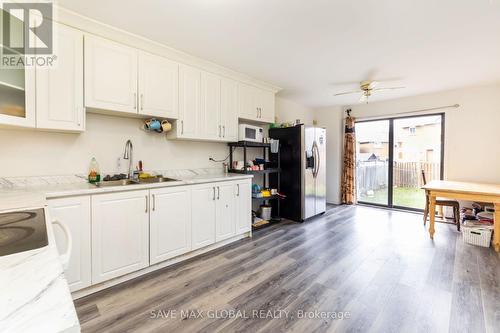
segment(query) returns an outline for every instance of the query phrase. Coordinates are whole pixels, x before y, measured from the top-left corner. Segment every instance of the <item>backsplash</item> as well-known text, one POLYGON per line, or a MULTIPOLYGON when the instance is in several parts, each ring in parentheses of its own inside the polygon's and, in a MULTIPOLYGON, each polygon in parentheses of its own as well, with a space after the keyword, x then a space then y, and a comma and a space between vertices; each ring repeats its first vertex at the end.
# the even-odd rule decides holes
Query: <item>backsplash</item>
MULTIPOLYGON (((19 189, 33 187, 41 187, 45 186, 66 184, 85 183, 87 182, 87 176, 83 175, 62 175, 40 176, 18 177, 0 177, 0 189, 19 189)), ((156 175, 160 174, 172 178, 183 178, 183 179, 200 175, 215 174, 219 174, 223 172, 222 168, 200 168, 196 169, 163 170, 147 170, 146 172, 156 175)), ((109 174, 108 172, 103 174, 109 174)))

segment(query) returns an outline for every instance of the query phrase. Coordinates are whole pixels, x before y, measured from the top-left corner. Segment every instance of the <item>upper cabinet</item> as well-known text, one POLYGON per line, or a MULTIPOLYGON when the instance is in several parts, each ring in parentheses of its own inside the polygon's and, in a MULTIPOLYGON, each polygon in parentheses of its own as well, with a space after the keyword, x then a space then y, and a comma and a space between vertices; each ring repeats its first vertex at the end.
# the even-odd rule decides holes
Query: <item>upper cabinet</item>
POLYGON ((178 119, 179 75, 179 64, 164 58, 143 52, 139 53, 139 114, 165 118, 178 119))
POLYGON ((201 103, 199 119, 200 131, 200 137, 207 139, 218 139, 222 137, 222 129, 220 112, 221 108, 221 78, 208 72, 201 72, 201 103))
POLYGON ((221 137, 223 141, 227 141, 230 142, 238 140, 238 86, 237 82, 229 79, 223 78, 221 81, 221 108, 220 121, 222 129, 221 137))
POLYGON ((239 118, 252 121, 270 123, 274 122, 275 115, 274 94, 273 92, 242 83, 240 83, 239 86, 239 118))
POLYGON ((201 102, 201 71, 193 67, 184 65, 180 65, 179 70, 179 118, 176 124, 176 129, 169 133, 172 136, 179 138, 196 139, 199 135, 199 122, 201 102))
POLYGON ((137 114, 137 80, 138 54, 137 50, 109 40, 93 36, 85 35, 85 106, 89 108, 126 113, 137 114))
MULTIPOLYGON (((248 120, 259 123, 272 123, 274 119, 274 91, 238 81, 217 73, 212 73, 203 69, 206 65, 201 61, 194 60, 193 66, 179 63, 115 41, 87 33, 64 24, 54 22, 53 44, 54 48, 53 66, 33 66, 10 68, 0 68, 0 126, 15 126, 57 131, 81 132, 85 130, 85 111, 121 116, 167 118, 173 120, 173 129, 167 136, 173 139, 198 140, 230 142, 238 140, 238 119, 248 120)), ((11 16, 10 39, 18 44, 23 42, 24 26, 22 21, 11 16)), ((15 57, 19 58, 24 56, 5 46, 1 46, 13 52, 15 57)), ((109 38, 121 39, 120 33, 109 38)), ((150 48, 162 53, 161 49, 156 46, 150 48)), ((38 26, 35 17, 32 26, 38 26)), ((0 14, 0 26, 4 16, 0 14)), ((41 41, 34 40, 35 45, 41 41)))
MULTIPOLYGON (((25 67, 20 65, 12 68, 0 67, 0 124, 9 126, 30 127, 35 127, 35 70, 33 66, 29 66, 25 67)), ((10 21, 10 45, 23 45, 24 37, 24 26, 22 21, 11 15, 9 19, 10 21)), ((3 55, 7 60, 12 59, 17 63, 17 60, 22 59, 22 55, 11 49, 7 46, 3 45, 3 55)), ((7 23, 3 21, 9 13, 0 10, 0 24, 7 23)))
POLYGON ((83 34, 82 32, 60 24, 56 24, 54 28, 55 35, 54 42, 54 53, 57 57, 54 66, 49 68, 41 67, 36 67, 36 127, 42 129, 49 130, 72 131, 83 131, 85 128, 85 111, 83 103, 83 34))
POLYGON ((228 142, 237 140, 238 134, 238 85, 236 81, 224 78, 208 72, 202 71, 193 67, 181 64, 179 72, 179 118, 173 131, 169 134, 169 138, 194 140, 223 141, 228 142))

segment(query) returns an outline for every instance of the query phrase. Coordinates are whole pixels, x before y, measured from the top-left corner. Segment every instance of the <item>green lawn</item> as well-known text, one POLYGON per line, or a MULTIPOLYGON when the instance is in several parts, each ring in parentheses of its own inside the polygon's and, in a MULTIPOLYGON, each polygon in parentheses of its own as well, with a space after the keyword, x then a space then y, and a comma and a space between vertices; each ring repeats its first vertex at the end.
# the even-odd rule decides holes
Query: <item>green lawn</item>
MULTIPOLYGON (((393 205, 413 208, 424 209, 425 205, 425 191, 421 189, 413 188, 399 187, 395 187, 393 193, 393 205)), ((375 191, 374 196, 364 196, 362 195, 359 199, 359 201, 387 205, 388 195, 388 188, 375 191)))

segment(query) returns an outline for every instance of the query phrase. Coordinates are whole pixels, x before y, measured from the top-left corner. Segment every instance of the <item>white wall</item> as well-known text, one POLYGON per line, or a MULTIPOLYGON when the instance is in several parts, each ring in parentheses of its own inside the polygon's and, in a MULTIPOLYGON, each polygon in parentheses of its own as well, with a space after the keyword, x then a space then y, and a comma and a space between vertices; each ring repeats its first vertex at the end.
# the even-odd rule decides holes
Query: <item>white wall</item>
POLYGON ((342 168, 343 131, 343 120, 342 107, 337 106, 333 107, 325 108, 315 110, 315 117, 317 121, 317 126, 326 128, 327 136, 327 153, 326 173, 327 203, 340 204, 340 183, 342 168))
POLYGON ((95 156, 99 162, 102 172, 116 172, 117 158, 123 155, 124 146, 127 139, 131 139, 134 147, 134 161, 143 160, 145 169, 177 169, 211 167, 221 165, 208 161, 209 156, 219 159, 224 158, 228 152, 227 144, 219 143, 191 142, 166 140, 165 135, 145 132, 140 129, 142 121, 138 119, 116 117, 93 114, 87 114, 86 132, 79 134, 70 134, 46 132, 29 130, 0 130, 0 155, 2 159, 0 170, 1 176, 17 176, 58 175, 80 173, 86 174, 91 157, 95 156))
POLYGON ((445 179, 461 181, 471 181, 500 184, 500 83, 416 96, 403 98, 387 101, 352 106, 352 115, 358 118, 385 115, 397 115, 398 113, 460 103, 459 109, 445 109, 445 170, 445 179))
POLYGON ((296 119, 300 119, 303 124, 309 125, 313 125, 314 115, 315 115, 313 109, 306 107, 291 100, 281 97, 277 96, 275 101, 276 103, 276 114, 277 122, 280 123, 287 122, 294 123, 296 119))

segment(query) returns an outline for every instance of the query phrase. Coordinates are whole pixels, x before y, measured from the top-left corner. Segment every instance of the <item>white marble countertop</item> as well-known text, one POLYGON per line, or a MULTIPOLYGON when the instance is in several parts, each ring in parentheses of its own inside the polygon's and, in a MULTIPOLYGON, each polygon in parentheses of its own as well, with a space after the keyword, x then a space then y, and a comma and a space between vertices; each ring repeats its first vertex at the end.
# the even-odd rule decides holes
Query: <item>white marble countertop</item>
MULTIPOLYGON (((62 267, 52 231, 52 223, 47 223, 49 241, 49 245, 43 248, 25 252, 0 257, 0 332, 80 332, 80 327, 67 283, 64 276, 62 267)), ((252 175, 224 173, 208 171, 204 173, 186 172, 162 173, 169 178, 179 179, 176 181, 152 184, 137 184, 124 186, 104 187, 98 187, 88 183, 83 179, 72 176, 65 176, 63 181, 55 176, 47 177, 16 178, 10 179, 6 178, 0 179, 0 212, 21 209, 46 206, 46 199, 69 196, 116 192, 226 181, 252 178, 252 175)))
POLYGON ((11 188, 0 188, 0 209, 9 209, 13 202, 18 201, 20 205, 24 197, 40 196, 47 199, 59 197, 117 192, 177 186, 199 184, 212 182, 227 181, 252 178, 252 175, 220 172, 220 173, 195 174, 193 173, 176 175, 164 174, 165 176, 178 180, 160 183, 149 183, 120 186, 114 186, 98 187, 83 181, 71 183, 62 183, 57 184, 39 183, 33 186, 23 186, 11 188))
MULTIPOLYGON (((42 248, 4 256, 0 256, 0 332, 81 332, 78 319, 71 296, 68 285, 63 273, 63 269, 55 243, 50 218, 46 210, 46 221, 49 244, 42 248)), ((16 210, 20 208, 37 208, 44 206, 39 204, 45 200, 38 194, 30 194, 22 196, 17 193, 10 198, 4 192, 1 197, 2 206, 12 205, 9 210, 16 210)))

